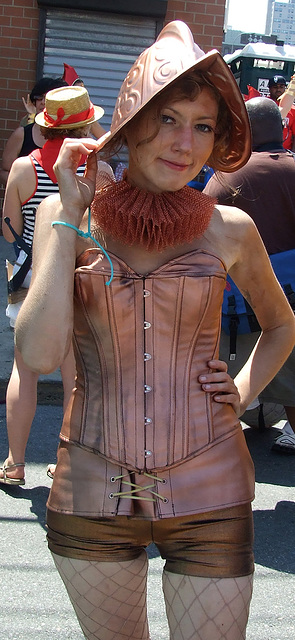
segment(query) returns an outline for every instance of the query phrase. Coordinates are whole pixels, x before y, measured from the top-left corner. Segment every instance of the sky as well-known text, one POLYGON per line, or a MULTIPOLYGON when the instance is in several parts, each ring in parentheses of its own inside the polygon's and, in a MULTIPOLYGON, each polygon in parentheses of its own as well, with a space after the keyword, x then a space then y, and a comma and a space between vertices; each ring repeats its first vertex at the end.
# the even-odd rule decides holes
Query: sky
POLYGON ((247 33, 249 32, 264 33, 268 0, 229 0, 228 26, 232 26, 232 29, 240 30, 247 33))

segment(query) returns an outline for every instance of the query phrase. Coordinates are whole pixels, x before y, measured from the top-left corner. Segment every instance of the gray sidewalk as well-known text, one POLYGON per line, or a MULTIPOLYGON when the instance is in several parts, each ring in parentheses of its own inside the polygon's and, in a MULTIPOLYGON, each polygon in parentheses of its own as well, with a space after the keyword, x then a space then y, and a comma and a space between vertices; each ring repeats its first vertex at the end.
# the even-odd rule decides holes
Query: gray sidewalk
MULTIPOLYGON (((25 487, 0 488, 0 565, 2 589, 0 607, 0 638, 4 640, 82 640, 82 635, 61 581, 52 561, 46 542, 45 515, 45 506, 51 482, 46 475, 46 466, 48 462, 54 461, 59 430, 62 417, 62 407, 47 405, 38 405, 27 449, 26 464, 26 483, 25 487)), ((246 429, 245 434, 256 468, 256 497, 253 505, 255 529, 255 553, 256 567, 253 597, 248 628, 247 640, 295 640, 294 606, 295 602, 295 563, 294 540, 295 511, 294 492, 294 456, 285 457, 271 453, 270 446, 278 429, 270 429, 262 432, 246 429)), ((168 634, 161 588, 161 575, 163 563, 154 546, 149 548, 150 563, 149 580, 149 619, 152 640, 168 640, 168 634)), ((5 404, 0 409, 0 452, 6 452, 5 404)))
MULTIPOLYGON (((13 331, 9 325, 9 321, 5 314, 7 299, 6 258, 13 262, 15 258, 14 250, 12 245, 6 242, 2 235, 0 237, 0 336, 0 402, 4 402, 7 384, 10 376, 13 360, 13 340, 14 336, 13 331)), ((40 375, 38 386, 38 404, 62 404, 62 386, 60 372, 56 371, 48 376, 40 375)))

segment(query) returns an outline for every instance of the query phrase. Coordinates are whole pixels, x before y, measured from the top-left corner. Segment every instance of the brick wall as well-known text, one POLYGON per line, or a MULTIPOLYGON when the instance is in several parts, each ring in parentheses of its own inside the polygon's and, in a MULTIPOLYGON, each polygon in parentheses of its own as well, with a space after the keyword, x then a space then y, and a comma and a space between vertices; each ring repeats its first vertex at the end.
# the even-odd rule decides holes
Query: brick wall
MULTIPOLYGON (((0 155, 1 157, 5 143, 11 132, 15 129, 26 112, 22 104, 22 97, 26 98, 27 94, 32 88, 36 79, 36 72, 37 50, 39 23, 39 10, 36 0, 2 0, 0 7, 0 39, 1 43, 0 64, 1 89, 0 98, 0 155)), ((2 190, 0 197, 4 195, 2 190)))
MULTIPOLYGON (((39 12, 37 0, 2 0, 0 8, 0 33, 1 47, 0 60, 1 86, 2 90, 0 96, 0 158, 7 138, 18 125, 21 119, 26 113, 22 104, 22 96, 26 97, 32 88, 36 80, 36 72, 39 20, 39 12)), ((216 47, 221 51, 225 5, 225 0, 213 0, 209 1, 195 0, 168 0, 166 22, 176 19, 184 20, 191 28, 195 41, 206 51, 216 47)), ((0 188, 0 205, 3 197, 3 189, 0 188)))
POLYGON ((221 52, 223 36, 223 30, 225 7, 225 0, 168 0, 168 4, 166 18, 166 22, 177 19, 182 20, 188 24, 193 34, 195 42, 206 52, 213 48, 217 49, 221 52))
POLYGON ((25 96, 34 83, 36 75, 36 53, 39 23, 39 12, 36 0, 2 0, 0 8, 0 32, 2 53, 0 57, 0 67, 2 91, 0 97, 0 109, 1 123, 6 130, 12 128, 24 114, 21 98, 25 96))

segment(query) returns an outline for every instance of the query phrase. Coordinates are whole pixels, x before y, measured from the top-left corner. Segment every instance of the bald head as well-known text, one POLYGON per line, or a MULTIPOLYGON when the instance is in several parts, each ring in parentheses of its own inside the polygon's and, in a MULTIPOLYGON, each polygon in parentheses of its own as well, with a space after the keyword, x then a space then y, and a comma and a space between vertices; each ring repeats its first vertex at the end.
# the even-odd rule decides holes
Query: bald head
POLYGON ((248 114, 251 126, 252 134, 252 146, 253 150, 262 145, 273 143, 274 147, 282 145, 283 139, 283 130, 281 114, 279 108, 275 102, 268 98, 258 97, 248 100, 245 104, 248 114))

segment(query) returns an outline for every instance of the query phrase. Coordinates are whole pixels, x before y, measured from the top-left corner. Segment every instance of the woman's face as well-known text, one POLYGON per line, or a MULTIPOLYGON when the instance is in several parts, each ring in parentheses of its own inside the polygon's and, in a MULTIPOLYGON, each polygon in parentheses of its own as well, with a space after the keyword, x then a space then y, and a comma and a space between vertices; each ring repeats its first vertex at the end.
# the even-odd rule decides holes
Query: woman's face
POLYGON ((163 191, 176 191, 183 187, 196 176, 208 159, 213 149, 218 112, 218 105, 213 93, 210 88, 204 87, 198 97, 193 101, 186 99, 171 102, 163 107, 160 114, 160 128, 156 136, 150 141, 137 144, 152 136, 156 125, 152 112, 149 117, 142 118, 137 127, 130 125, 126 132, 127 143, 129 150, 129 161, 128 178, 131 183, 142 189, 156 193, 163 191))
POLYGON ((46 95, 45 93, 43 94, 35 97, 35 102, 34 102, 36 110, 36 114, 38 114, 44 110, 45 106, 45 99, 46 95))

